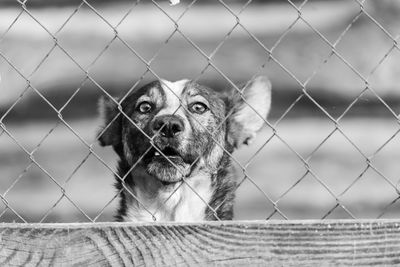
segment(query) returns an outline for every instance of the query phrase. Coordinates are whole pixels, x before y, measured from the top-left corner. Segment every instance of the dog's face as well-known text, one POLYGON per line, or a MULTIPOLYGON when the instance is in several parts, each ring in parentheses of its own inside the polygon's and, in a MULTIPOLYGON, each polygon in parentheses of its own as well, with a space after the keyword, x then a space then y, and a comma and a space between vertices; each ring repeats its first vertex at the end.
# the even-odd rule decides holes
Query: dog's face
POLYGON ((224 151, 231 152, 242 144, 250 141, 263 124, 270 107, 270 83, 265 77, 259 77, 245 85, 242 96, 234 92, 227 96, 191 81, 183 80, 176 82, 156 81, 146 85, 132 93, 122 101, 119 108, 116 103, 118 100, 107 99, 102 101, 101 108, 105 122, 104 131, 99 140, 102 145, 113 145, 119 156, 124 158, 130 166, 143 169, 148 175, 157 179, 162 186, 168 186, 191 176, 193 170, 203 170, 210 173, 214 173, 218 170, 224 151))

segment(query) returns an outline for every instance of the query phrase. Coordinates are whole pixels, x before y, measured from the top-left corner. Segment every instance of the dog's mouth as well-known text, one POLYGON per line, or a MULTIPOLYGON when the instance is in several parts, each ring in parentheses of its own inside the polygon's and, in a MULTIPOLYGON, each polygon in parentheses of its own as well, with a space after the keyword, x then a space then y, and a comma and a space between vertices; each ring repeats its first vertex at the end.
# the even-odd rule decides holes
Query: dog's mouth
POLYGON ((176 149, 170 146, 167 146, 163 148, 154 148, 147 154, 148 162, 157 162, 161 164, 166 166, 169 165, 173 165, 171 166, 178 165, 185 163, 183 155, 176 149))
POLYGON ((162 147, 156 146, 158 147, 154 147, 146 154, 145 158, 145 162, 147 162, 147 164, 152 163, 157 163, 161 166, 168 167, 176 167, 181 165, 185 165, 187 163, 186 160, 185 154, 176 148, 172 146, 166 146, 162 147))
POLYGON ((161 146, 155 146, 154 144, 150 151, 146 154, 144 159, 144 163, 146 167, 147 173, 159 180, 163 186, 175 186, 179 182, 185 177, 190 174, 191 170, 191 166, 190 155, 188 155, 184 152, 174 146, 169 145, 161 146))
POLYGON ((160 150, 154 149, 153 156, 154 159, 171 159, 169 160, 181 159, 183 160, 181 155, 175 148, 168 146, 163 149, 160 150))
POLYGON ((185 161, 185 155, 182 151, 172 146, 169 145, 160 147, 160 146, 154 147, 146 154, 145 161, 147 172, 151 175, 156 178, 161 182, 163 186, 173 186, 180 182, 184 176, 185 176, 190 172, 189 163, 185 161))

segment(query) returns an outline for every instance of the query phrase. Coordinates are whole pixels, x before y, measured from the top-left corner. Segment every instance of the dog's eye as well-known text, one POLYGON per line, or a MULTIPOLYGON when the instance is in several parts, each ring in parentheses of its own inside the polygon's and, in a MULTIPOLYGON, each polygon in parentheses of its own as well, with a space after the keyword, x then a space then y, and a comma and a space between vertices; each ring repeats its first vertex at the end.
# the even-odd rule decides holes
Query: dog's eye
POLYGON ((208 110, 208 107, 204 104, 200 102, 196 102, 194 103, 190 106, 190 110, 193 112, 198 114, 202 114, 208 110))
POLYGON ((138 109, 141 113, 146 114, 144 113, 149 113, 152 109, 152 105, 150 103, 146 102, 142 102, 138 107, 138 109))

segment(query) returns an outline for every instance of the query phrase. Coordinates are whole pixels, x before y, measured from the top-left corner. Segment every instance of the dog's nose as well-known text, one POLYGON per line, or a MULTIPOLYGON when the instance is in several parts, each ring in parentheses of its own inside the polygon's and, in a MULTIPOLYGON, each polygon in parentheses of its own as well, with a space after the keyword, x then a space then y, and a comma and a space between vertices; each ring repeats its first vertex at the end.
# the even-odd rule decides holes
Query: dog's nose
POLYGON ((171 115, 166 115, 155 118, 152 127, 153 132, 155 133, 159 132, 161 136, 170 138, 175 136, 184 130, 184 125, 182 121, 179 117, 171 115))

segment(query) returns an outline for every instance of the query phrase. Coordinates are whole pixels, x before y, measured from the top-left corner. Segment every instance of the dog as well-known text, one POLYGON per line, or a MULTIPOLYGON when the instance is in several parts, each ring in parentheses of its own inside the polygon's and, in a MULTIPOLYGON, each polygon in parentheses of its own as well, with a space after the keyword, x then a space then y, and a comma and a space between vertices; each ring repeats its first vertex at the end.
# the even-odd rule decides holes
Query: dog
POLYGON ((238 90, 218 92, 188 79, 174 82, 159 80, 150 83, 132 92, 122 99, 100 98, 99 109, 103 122, 98 139, 101 146, 112 146, 119 158, 116 180, 116 189, 121 192, 116 221, 134 221, 138 222, 163 221, 189 222, 211 220, 231 220, 233 216, 233 206, 237 182, 231 156, 233 152, 244 144, 250 144, 264 124, 271 106, 271 85, 267 77, 258 76, 238 90))

